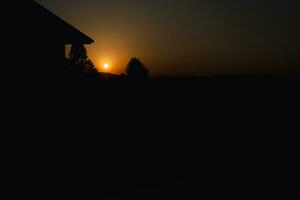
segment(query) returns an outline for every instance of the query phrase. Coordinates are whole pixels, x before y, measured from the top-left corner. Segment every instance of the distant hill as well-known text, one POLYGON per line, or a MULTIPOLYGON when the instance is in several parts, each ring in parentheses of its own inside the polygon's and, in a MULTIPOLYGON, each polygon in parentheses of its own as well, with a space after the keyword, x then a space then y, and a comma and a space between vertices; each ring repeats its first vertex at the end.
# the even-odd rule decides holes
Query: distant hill
POLYGON ((99 74, 100 78, 105 79, 110 79, 108 80, 114 79, 118 79, 122 76, 110 73, 106 73, 100 72, 99 74))

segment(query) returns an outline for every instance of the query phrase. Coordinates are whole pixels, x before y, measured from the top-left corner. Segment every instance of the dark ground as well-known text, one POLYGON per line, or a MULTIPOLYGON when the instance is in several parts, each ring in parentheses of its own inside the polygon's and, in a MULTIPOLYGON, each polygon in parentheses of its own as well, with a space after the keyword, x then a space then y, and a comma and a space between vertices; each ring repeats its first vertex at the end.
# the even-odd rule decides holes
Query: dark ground
POLYGON ((7 105, 9 111, 6 118, 12 123, 8 125, 5 151, 9 159, 7 163, 9 179, 7 185, 17 185, 10 194, 42 199, 46 198, 64 199, 68 198, 91 199, 192 199, 224 197, 235 198, 255 197, 261 191, 280 192, 272 187, 281 177, 288 176, 283 167, 291 163, 295 145, 290 145, 295 141, 292 134, 297 134, 299 107, 299 79, 295 77, 220 77, 216 78, 175 78, 155 79, 144 82, 130 82, 126 80, 88 80, 47 85, 36 87, 22 86, 7 105))

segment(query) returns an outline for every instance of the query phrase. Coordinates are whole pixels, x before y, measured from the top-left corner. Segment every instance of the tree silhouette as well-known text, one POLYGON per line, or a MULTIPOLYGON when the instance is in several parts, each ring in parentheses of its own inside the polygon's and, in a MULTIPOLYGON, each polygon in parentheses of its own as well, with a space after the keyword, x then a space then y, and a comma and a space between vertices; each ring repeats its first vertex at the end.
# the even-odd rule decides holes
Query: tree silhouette
POLYGON ((137 80, 144 80, 148 78, 148 75, 149 71, 143 64, 139 59, 134 57, 129 62, 126 69, 127 76, 132 79, 137 80))
POLYGON ((71 48, 70 54, 69 57, 71 62, 82 67, 85 72, 91 74, 98 74, 98 72, 92 61, 88 58, 87 51, 83 44, 73 44, 71 48))

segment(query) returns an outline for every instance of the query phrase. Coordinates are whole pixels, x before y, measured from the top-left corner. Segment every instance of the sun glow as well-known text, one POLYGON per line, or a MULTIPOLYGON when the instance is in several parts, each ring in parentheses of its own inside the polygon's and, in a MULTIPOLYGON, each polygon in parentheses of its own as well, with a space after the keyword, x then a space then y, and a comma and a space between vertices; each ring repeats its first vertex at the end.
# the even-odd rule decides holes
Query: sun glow
POLYGON ((106 63, 104 65, 103 63, 103 67, 106 71, 107 70, 110 68, 110 65, 106 63))
POLYGON ((106 72, 113 73, 117 73, 119 72, 115 72, 116 65, 115 60, 114 61, 111 57, 103 56, 98 56, 98 58, 96 62, 97 62, 97 67, 99 72, 106 72))

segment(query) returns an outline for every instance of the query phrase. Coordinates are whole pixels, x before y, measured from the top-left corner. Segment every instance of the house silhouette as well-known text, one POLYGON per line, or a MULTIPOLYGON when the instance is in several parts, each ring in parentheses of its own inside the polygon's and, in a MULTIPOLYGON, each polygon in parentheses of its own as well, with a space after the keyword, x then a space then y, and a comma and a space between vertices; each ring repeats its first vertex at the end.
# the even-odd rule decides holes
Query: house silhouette
POLYGON ((64 69, 66 66, 65 50, 67 45, 80 44, 91 44, 95 41, 86 35, 33 0, 21 0, 23 1, 11 2, 8 10, 11 10, 11 12, 7 25, 8 34, 11 39, 10 46, 11 51, 13 51, 12 64, 16 69, 15 73, 20 76, 24 77, 24 76, 31 80, 37 77, 47 77, 52 78, 61 73, 64 73, 64 69))

